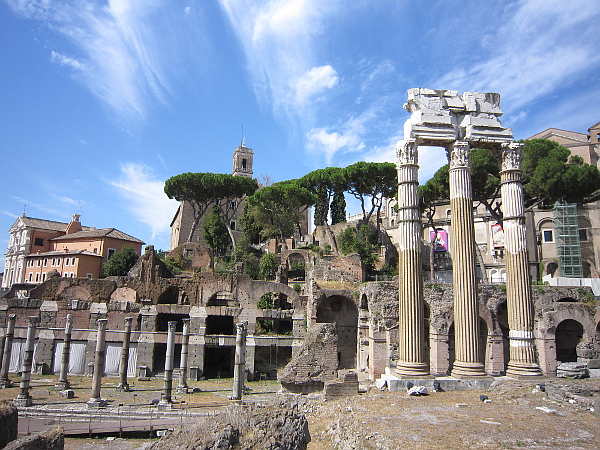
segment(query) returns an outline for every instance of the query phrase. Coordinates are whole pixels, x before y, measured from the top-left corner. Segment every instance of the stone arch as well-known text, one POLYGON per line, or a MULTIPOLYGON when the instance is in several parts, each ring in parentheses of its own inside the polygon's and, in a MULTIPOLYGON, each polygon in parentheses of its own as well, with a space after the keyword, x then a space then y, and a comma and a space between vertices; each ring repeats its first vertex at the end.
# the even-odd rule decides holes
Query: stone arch
POLYGON ((137 303, 139 299, 137 293, 134 289, 127 287, 119 287, 111 294, 110 301, 112 302, 127 301, 125 302, 137 303))
POLYGON ((577 357, 576 348, 578 343, 582 340, 585 334, 584 327, 579 321, 572 319, 565 319, 558 324, 555 332, 556 354, 557 362, 577 362, 577 357))
POLYGON ((297 309, 300 305, 300 296, 296 291, 285 284, 267 281, 260 281, 252 280, 250 286, 249 293, 249 301, 252 306, 256 307, 260 298, 267 293, 272 293, 279 294, 280 300, 289 303, 290 307, 281 309, 297 309))
POLYGON ((170 285, 160 294, 157 300, 157 304, 178 304, 179 296, 179 290, 178 286, 170 285))
POLYGON ((206 306, 223 306, 234 307, 238 308, 240 305, 239 300, 235 298, 235 296, 232 292, 223 290, 224 291, 219 291, 214 293, 207 301, 206 306))
POLYGON ((555 274, 558 270, 558 265, 556 262, 552 261, 551 261, 547 263, 545 267, 545 273, 554 277, 555 274))
POLYGON ((316 310, 316 319, 317 323, 335 323, 338 340, 338 369, 352 369, 356 368, 357 357, 358 317, 358 309, 352 298, 338 294, 333 294, 329 296, 324 296, 319 299, 316 310))
POLYGON ((308 258, 307 251, 302 252, 293 250, 287 256, 286 254, 285 263, 282 260, 282 264, 285 264, 288 274, 288 279, 293 279, 303 281, 306 277, 306 267, 308 262, 308 258))

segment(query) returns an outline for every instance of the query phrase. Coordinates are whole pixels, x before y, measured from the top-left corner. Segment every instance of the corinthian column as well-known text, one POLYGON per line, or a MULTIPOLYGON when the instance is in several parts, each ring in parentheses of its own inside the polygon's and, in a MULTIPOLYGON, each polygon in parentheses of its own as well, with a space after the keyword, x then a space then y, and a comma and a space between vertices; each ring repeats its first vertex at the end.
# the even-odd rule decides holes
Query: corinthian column
POLYGON ((422 273, 421 228, 418 189, 417 141, 413 139, 407 139, 398 141, 396 148, 398 179, 398 213, 397 220, 399 233, 399 357, 395 373, 400 376, 425 376, 429 374, 428 365, 425 359, 424 306, 422 273))
POLYGON ((470 152, 469 143, 462 141, 457 141, 450 147, 450 168, 449 172, 452 240, 453 281, 454 301, 455 359, 451 375, 459 378, 485 376, 484 365, 480 359, 479 346, 479 307, 477 294, 475 245, 474 234, 472 189, 470 170, 470 152))
POLYGON ((104 369, 105 357, 105 344, 107 320, 103 318, 97 320, 97 331, 96 346, 93 377, 92 382, 92 386, 90 399, 86 404, 91 408, 104 406, 107 402, 101 399, 101 383, 104 369))
POLYGON ((71 314, 67 314, 65 328, 65 335, 64 339, 60 373, 58 382, 54 385, 56 389, 61 390, 69 389, 70 384, 67 378, 69 366, 70 356, 71 337, 72 331, 73 318, 71 314))
POLYGON ((130 389, 129 385, 127 381, 128 365, 130 349, 131 332, 133 317, 126 317, 124 321, 125 328, 124 331, 121 355, 120 369, 119 373, 120 379, 119 383, 116 388, 118 391, 128 392, 130 389))
POLYGON ((501 190, 503 213, 504 213, 503 226, 505 241, 505 258, 507 278, 507 307, 508 313, 510 352, 507 375, 522 376, 536 376, 542 374, 536 359, 533 330, 533 320, 534 310, 531 291, 531 285, 528 268, 528 256, 526 246, 526 233, 524 221, 524 199, 521 173, 521 156, 523 144, 514 143, 503 145, 502 155, 501 190))
POLYGON ((172 387, 174 363, 175 334, 177 323, 176 321, 169 321, 168 325, 167 346, 164 375, 164 384, 162 396, 158 406, 169 407, 172 403, 172 387))
POLYGON ((9 372, 12 350, 12 345, 14 333, 16 314, 8 314, 8 321, 4 341, 3 355, 2 362, 0 370, 0 388, 9 388, 13 386, 13 384, 9 378, 9 372))

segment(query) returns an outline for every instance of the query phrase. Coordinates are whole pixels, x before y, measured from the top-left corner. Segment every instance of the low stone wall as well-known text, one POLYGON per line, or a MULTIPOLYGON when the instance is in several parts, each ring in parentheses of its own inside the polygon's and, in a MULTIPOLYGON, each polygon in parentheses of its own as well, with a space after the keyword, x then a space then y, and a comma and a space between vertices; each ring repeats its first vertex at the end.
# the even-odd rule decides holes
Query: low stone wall
POLYGON ((18 428, 18 411, 16 407, 11 404, 3 401, 0 405, 0 449, 5 447, 10 442, 17 438, 18 428))
POLYGON ((30 436, 26 436, 11 442, 3 450, 64 450, 64 433, 62 427, 55 427, 30 436))

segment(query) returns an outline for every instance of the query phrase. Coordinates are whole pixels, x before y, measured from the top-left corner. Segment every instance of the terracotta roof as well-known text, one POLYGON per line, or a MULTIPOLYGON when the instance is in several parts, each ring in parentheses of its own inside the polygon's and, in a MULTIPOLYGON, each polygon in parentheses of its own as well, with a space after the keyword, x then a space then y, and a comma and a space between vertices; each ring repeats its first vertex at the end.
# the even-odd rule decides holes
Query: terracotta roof
POLYGON ((97 229, 93 228, 89 228, 86 230, 77 232, 66 235, 56 237, 51 240, 54 241, 60 241, 77 239, 82 238, 87 238, 108 237, 123 240, 134 242, 138 243, 143 244, 144 242, 118 230, 114 228, 97 229))
POLYGON ((52 251, 40 253, 33 253, 26 255, 26 258, 39 257, 53 257, 65 255, 65 256, 78 255, 84 255, 102 257, 102 255, 85 250, 78 250, 60 251, 52 251))
MULTIPOLYGON (((67 227, 69 223, 58 222, 49 220, 28 217, 26 216, 20 216, 19 218, 25 226, 35 228, 56 231, 66 232, 67 227)), ((83 230, 88 230, 91 228, 83 226, 83 230)))

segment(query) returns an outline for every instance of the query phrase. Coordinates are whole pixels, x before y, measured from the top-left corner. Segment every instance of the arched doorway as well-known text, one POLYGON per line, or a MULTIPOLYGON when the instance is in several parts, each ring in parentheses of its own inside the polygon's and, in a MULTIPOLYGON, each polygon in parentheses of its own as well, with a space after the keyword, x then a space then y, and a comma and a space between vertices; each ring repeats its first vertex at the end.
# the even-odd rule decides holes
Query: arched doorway
MULTIPOLYGON (((478 344, 479 348, 479 360, 485 365, 487 359, 488 341, 488 328, 484 319, 479 316, 479 340, 478 344)), ((449 328, 448 335, 448 354, 449 364, 448 373, 452 373, 453 365, 456 356, 455 349, 455 332, 454 323, 452 323, 449 328)))
POLYGON ((338 369, 352 369, 356 368, 357 339, 358 323, 358 310, 352 301, 343 296, 337 295, 324 299, 320 304, 317 310, 317 323, 336 323, 338 339, 338 369))
POLYGON ((576 362, 577 360, 576 346, 584 336, 584 330, 582 324, 575 320, 571 319, 566 319, 557 326, 555 334, 556 352, 556 356, 557 362, 576 362))

